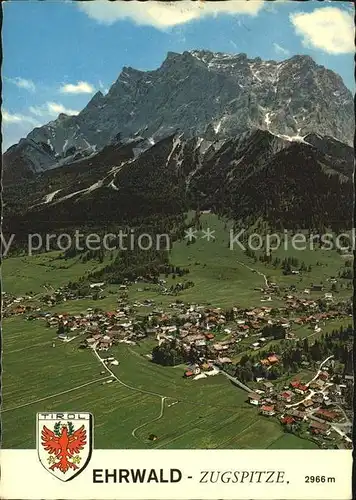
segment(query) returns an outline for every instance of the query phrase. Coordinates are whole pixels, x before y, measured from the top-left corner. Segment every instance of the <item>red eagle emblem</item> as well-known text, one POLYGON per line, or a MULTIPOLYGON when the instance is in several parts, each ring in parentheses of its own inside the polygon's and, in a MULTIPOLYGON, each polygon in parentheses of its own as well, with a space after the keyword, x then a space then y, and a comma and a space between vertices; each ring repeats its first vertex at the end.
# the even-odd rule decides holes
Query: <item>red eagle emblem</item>
POLYGON ((64 474, 70 469, 77 470, 81 459, 79 454, 84 448, 87 443, 86 431, 84 425, 83 425, 75 431, 72 422, 69 422, 61 426, 60 422, 57 422, 54 427, 54 432, 49 429, 44 425, 41 432, 42 446, 49 453, 48 462, 52 465, 48 468, 53 471, 57 469, 64 474))

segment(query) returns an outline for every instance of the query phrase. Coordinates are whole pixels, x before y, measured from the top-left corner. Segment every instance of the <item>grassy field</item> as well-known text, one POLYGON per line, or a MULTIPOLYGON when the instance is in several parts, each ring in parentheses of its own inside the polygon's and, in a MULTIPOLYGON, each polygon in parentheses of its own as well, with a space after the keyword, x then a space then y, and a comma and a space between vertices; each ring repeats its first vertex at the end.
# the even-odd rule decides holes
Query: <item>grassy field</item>
POLYGON ((66 284, 70 281, 75 281, 89 272, 97 270, 110 262, 108 256, 101 265, 98 261, 89 261, 83 264, 78 257, 67 259, 60 259, 60 252, 55 251, 31 256, 24 256, 5 258, 1 267, 2 271, 3 290, 8 293, 16 295, 27 294, 31 292, 34 294, 45 293, 44 285, 49 285, 57 288, 66 284))
POLYGON ((258 415, 257 410, 246 403, 246 393, 235 387, 222 375, 196 381, 183 379, 183 366, 173 367, 164 367, 151 363, 145 356, 150 350, 150 341, 134 348, 123 345, 115 347, 111 352, 120 362, 119 367, 113 367, 120 380, 131 387, 126 387, 117 382, 103 385, 103 380, 108 374, 102 374, 102 366, 91 352, 78 349, 79 339, 52 347, 53 330, 45 327, 41 320, 29 322, 19 317, 4 320, 5 332, 3 366, 3 405, 2 409, 3 443, 4 448, 30 448, 35 446, 35 413, 41 411, 91 411, 95 416, 95 446, 99 448, 252 448, 266 448, 284 437, 283 431, 278 422, 258 415), (155 420, 160 414, 162 397, 166 397, 162 419, 155 420), (157 434, 157 441, 152 442, 147 439, 150 433, 157 434), (145 390, 156 394, 146 394, 145 390))
MULTIPOLYGON (((344 264, 345 258, 333 250, 309 250, 300 251, 290 248, 286 251, 281 247, 272 254, 282 259, 292 255, 308 265, 312 265, 312 272, 299 275, 284 276, 281 270, 263 264, 259 260, 255 263, 235 244, 233 250, 229 249, 231 222, 223 220, 212 214, 202 214, 201 219, 201 228, 194 243, 188 245, 186 240, 175 243, 170 253, 170 259, 173 264, 189 269, 190 273, 185 278, 194 282, 194 287, 185 290, 179 294, 179 299, 188 302, 198 302, 202 304, 212 304, 218 307, 230 307, 235 306, 248 307, 261 305, 261 293, 254 289, 264 285, 264 277, 243 266, 247 265, 268 276, 270 280, 276 282, 282 287, 296 286, 297 293, 301 293, 313 283, 323 282, 326 286, 325 291, 329 291, 330 285, 325 281, 332 276, 336 276, 344 264), (207 241, 202 231, 209 228, 213 233, 214 239, 207 241)), ((91 271, 97 270, 110 262, 109 256, 100 264, 96 261, 81 262, 78 257, 66 260, 59 258, 59 252, 50 252, 44 254, 9 258, 5 259, 2 267, 4 291, 18 295, 30 292, 37 293, 44 292, 43 285, 48 284, 57 287, 78 279, 91 271)), ((175 298, 152 291, 139 292, 140 284, 130 286, 129 299, 134 300, 149 298, 164 306, 170 303, 175 298)), ((107 293, 110 289, 116 293, 119 288, 111 285, 106 291, 106 298, 100 301, 79 301, 73 306, 80 311, 85 307, 101 306, 106 309, 116 305, 116 296, 107 293)), ((349 280, 339 280, 337 298, 341 299, 351 297, 352 291, 345 288, 349 280)), ((274 297, 269 306, 282 306, 283 302, 274 297)), ((324 292, 311 292, 310 298, 316 298, 324 296, 324 292)), ((173 280, 171 276, 167 281, 168 286, 180 279, 173 280)), ((73 307, 72 303, 63 306, 73 307)))

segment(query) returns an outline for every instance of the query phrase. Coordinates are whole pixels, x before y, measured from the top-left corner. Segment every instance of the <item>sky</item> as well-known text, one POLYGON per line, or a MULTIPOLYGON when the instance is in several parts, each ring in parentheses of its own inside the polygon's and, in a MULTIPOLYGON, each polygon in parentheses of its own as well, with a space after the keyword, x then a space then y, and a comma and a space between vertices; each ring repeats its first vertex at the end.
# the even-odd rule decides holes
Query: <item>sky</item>
POLYGON ((121 72, 123 66, 130 66, 142 70, 152 70, 160 66, 168 51, 181 52, 194 49, 202 49, 230 53, 246 53, 249 58, 258 57, 280 61, 297 54, 308 54, 318 63, 340 74, 346 86, 354 93, 354 49, 353 4, 344 1, 331 2, 280 0, 269 2, 261 0, 196 1, 182 0, 175 2, 139 2, 135 0, 129 2, 98 0, 79 2, 68 0, 11 0, 3 4, 3 98, 2 113, 3 151, 26 135, 35 127, 40 126, 54 119, 62 112, 72 115, 77 114, 99 89, 105 94, 121 72))

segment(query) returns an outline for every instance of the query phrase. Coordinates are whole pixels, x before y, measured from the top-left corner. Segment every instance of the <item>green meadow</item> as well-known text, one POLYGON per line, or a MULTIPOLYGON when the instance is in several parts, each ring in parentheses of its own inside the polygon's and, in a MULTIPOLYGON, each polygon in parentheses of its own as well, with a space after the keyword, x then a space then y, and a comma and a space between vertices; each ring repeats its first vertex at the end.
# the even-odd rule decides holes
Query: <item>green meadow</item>
MULTIPOLYGON (((307 448, 317 447, 313 443, 285 433, 277 420, 259 416, 257 409, 246 404, 246 393, 234 386, 222 374, 195 381, 183 379, 184 366, 164 367, 151 363, 147 357, 156 342, 148 340, 137 346, 118 345, 110 351, 121 363, 112 370, 121 382, 103 383, 109 375, 91 351, 78 349, 80 337, 68 343, 56 343, 56 348, 51 347, 56 331, 47 327, 42 319, 27 321, 24 316, 13 316, 3 320, 3 400, 2 405, 3 447, 8 448, 31 448, 35 446, 35 413, 42 411, 91 411, 95 420, 95 447, 100 448, 307 448), (155 441, 148 440, 149 433, 158 436, 155 441)), ((285 303, 277 297, 266 303, 261 302, 262 294, 258 289, 266 283, 263 274, 282 287, 296 286, 296 294, 302 294, 311 284, 323 281, 326 287, 322 293, 311 292, 309 298, 320 298, 329 288, 327 278, 337 276, 346 259, 335 251, 307 250, 302 252, 280 249, 275 252, 280 259, 293 255, 312 267, 312 271, 301 275, 284 276, 281 269, 274 269, 250 258, 240 249, 229 249, 231 223, 210 214, 201 215, 201 229, 195 242, 188 245, 186 240, 175 243, 170 253, 171 262, 190 271, 183 279, 193 281, 195 285, 176 296, 159 294, 157 286, 137 283, 128 288, 128 297, 130 302, 153 298, 157 307, 167 308, 169 304, 177 299, 186 302, 225 308, 234 307, 281 306, 285 303), (209 242, 201 237, 209 227, 215 238, 209 242), (150 290, 138 291, 146 286, 150 290)), ((39 295, 45 292, 44 286, 60 287, 110 262, 108 255, 102 264, 92 261, 83 263, 77 258, 64 260, 57 251, 45 254, 5 258, 2 267, 3 290, 17 296, 31 293, 39 295)), ((83 299, 64 302, 48 309, 54 312, 80 313, 91 307, 106 310, 116 310, 119 286, 108 285, 101 300, 83 299)), ((347 280, 338 280, 337 298, 344 299, 351 297, 351 290, 347 289, 347 280)), ((327 331, 349 322, 349 318, 329 322, 322 330, 327 331)), ((311 329, 295 327, 297 337, 315 336, 311 329)), ((171 276, 167 278, 167 286, 180 281, 171 276)), ((151 311, 143 307, 139 312, 151 311)))
MULTIPOLYGON (((48 411, 89 411, 94 414, 95 428, 95 447, 100 448, 235 448, 268 448, 278 441, 282 445, 287 436, 278 422, 258 415, 257 410, 246 403, 246 393, 234 386, 222 375, 194 381, 183 379, 184 366, 164 367, 151 363, 146 356, 153 344, 149 341, 134 347, 121 344, 110 351, 121 363, 112 370, 122 383, 115 381, 109 384, 103 384, 109 373, 102 374, 103 367, 91 351, 78 349, 79 339, 66 343, 56 342, 56 348, 52 347, 54 330, 44 326, 42 320, 27 321, 20 316, 4 320, 3 393, 2 418, 4 448, 33 448, 35 444, 35 412, 48 411), (152 433, 158 437, 156 441, 149 441, 148 436, 152 433), (163 414, 159 419, 163 397, 163 414)), ((305 447, 295 437, 295 447, 305 447)))

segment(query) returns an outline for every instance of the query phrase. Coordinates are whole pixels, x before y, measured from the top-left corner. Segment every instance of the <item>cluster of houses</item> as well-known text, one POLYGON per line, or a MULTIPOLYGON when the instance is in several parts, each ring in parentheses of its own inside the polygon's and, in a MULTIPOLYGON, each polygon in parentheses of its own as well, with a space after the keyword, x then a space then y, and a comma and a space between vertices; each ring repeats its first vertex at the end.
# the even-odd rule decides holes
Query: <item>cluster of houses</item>
MULTIPOLYGON (((287 425, 292 428, 298 424, 304 422, 307 426, 309 433, 315 436, 329 436, 333 430, 333 425, 344 421, 344 415, 339 405, 335 405, 334 401, 337 396, 341 396, 342 392, 347 386, 344 384, 334 384, 326 368, 324 371, 320 371, 312 381, 305 383, 300 380, 292 380, 289 385, 278 390, 271 381, 259 381, 260 388, 256 389, 248 395, 248 402, 252 405, 258 407, 260 414, 269 417, 275 416, 279 419, 282 425, 287 425)), ((346 439, 346 443, 350 443, 351 439, 346 439)))
POLYGON ((25 295, 16 297, 3 291, 1 296, 2 304, 2 313, 3 317, 7 317, 15 315, 20 315, 40 310, 36 301, 33 296, 29 295, 25 295))
MULTIPOLYGON (((307 324, 317 332, 327 320, 335 318, 343 313, 336 308, 324 312, 318 311, 318 305, 315 301, 286 294, 284 307, 275 308, 264 306, 246 309, 234 307, 229 313, 228 319, 222 309, 191 304, 185 304, 178 300, 171 304, 168 311, 159 310, 153 301, 148 299, 134 302, 129 305, 127 297, 118 298, 117 310, 106 312, 102 311, 96 312, 89 308, 85 313, 76 315, 49 313, 44 313, 42 308, 23 297, 14 298, 3 294, 3 303, 12 314, 27 314, 29 318, 44 317, 50 326, 58 328, 62 326, 58 339, 67 340, 79 334, 85 334, 86 338, 82 345, 106 351, 116 342, 135 343, 148 336, 153 336, 160 342, 176 338, 187 350, 193 347, 220 364, 232 363, 232 359, 238 350, 237 345, 244 339, 251 339, 251 343, 245 347, 257 351, 273 338, 262 336, 263 327, 270 325, 281 325, 285 330, 285 339, 295 339, 293 329, 307 324), (141 326, 138 318, 137 309, 150 308, 145 325, 141 326), (303 310, 303 314, 297 313, 303 310)), ((72 292, 64 286, 56 290, 51 290, 50 301, 65 301, 75 298, 72 292)), ((90 285, 91 292, 102 291, 105 283, 94 283, 90 285)), ((269 358, 260 362, 266 366, 272 365, 277 361, 269 358)), ((127 289, 127 284, 123 284, 120 288, 124 294, 127 289)))
POLYGON ((219 370, 214 366, 214 360, 202 360, 202 362, 189 365, 184 373, 184 378, 192 378, 193 380, 197 380, 211 376, 219 374, 219 370))

